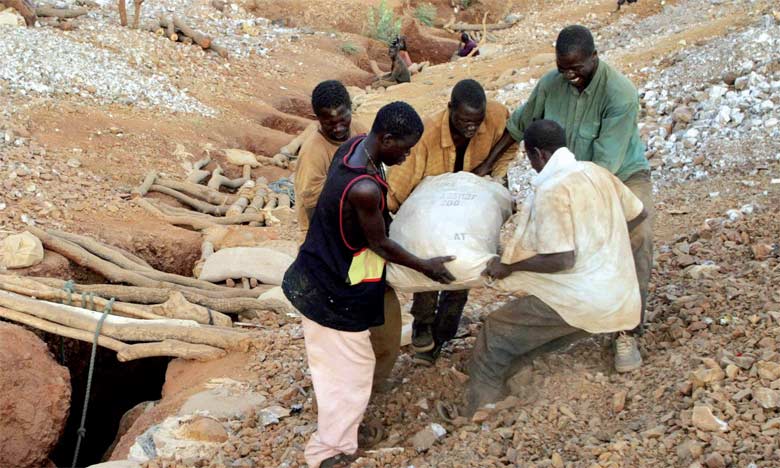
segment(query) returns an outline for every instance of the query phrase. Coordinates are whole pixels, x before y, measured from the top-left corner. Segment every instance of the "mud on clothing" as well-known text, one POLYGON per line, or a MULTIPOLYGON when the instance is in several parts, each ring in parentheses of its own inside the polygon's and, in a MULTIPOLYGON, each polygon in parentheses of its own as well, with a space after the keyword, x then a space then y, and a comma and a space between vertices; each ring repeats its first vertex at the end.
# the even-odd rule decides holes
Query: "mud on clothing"
POLYGON ((386 286, 384 260, 369 249, 367 240, 359 224, 356 213, 347 200, 348 192, 358 181, 369 180, 379 187, 383 195, 380 207, 388 227, 390 219, 386 204, 387 185, 378 174, 368 173, 366 166, 351 166, 348 161, 365 137, 359 136, 349 140, 339 147, 332 161, 325 184, 321 193, 305 240, 296 259, 286 273, 282 285, 285 295, 304 316, 321 325, 341 331, 356 332, 384 324, 383 305, 386 286))

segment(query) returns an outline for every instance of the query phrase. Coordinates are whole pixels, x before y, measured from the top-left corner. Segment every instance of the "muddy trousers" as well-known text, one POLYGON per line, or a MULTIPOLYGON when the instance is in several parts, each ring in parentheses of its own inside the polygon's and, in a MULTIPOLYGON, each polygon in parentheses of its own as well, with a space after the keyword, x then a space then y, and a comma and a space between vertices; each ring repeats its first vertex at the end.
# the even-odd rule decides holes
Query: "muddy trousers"
POLYGON ((497 401, 505 396, 505 381, 526 362, 539 354, 556 350, 590 335, 585 331, 568 325, 559 314, 535 296, 525 296, 509 302, 488 316, 474 347, 468 369, 470 378, 466 394, 467 412, 471 413, 485 404, 497 401))
POLYGON ((388 287, 385 293, 384 300, 384 324, 370 329, 370 339, 376 360, 373 382, 375 387, 380 386, 390 375, 400 352, 400 346, 402 330, 402 323, 400 302, 394 290, 388 287))
POLYGON ((643 204, 648 213, 648 217, 630 232, 630 241, 640 290, 642 306, 640 324, 632 332, 641 333, 645 321, 649 283, 650 279, 653 261, 653 224, 654 210, 652 181, 649 171, 644 170, 632 174, 624 183, 643 204))
POLYGON ((465 305, 468 299, 468 289, 459 291, 423 292, 414 294, 411 314, 414 318, 415 326, 424 325, 431 325, 435 346, 441 345, 455 337, 465 305))

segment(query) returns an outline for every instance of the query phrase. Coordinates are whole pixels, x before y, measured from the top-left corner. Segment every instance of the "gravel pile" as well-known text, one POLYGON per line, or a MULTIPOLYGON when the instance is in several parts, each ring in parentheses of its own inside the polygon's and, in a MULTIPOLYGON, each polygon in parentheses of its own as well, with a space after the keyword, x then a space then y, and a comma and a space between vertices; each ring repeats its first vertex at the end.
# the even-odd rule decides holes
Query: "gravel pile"
POLYGON ((686 50, 676 57, 676 64, 658 74, 657 78, 647 82, 640 91, 645 112, 643 123, 648 149, 648 156, 655 167, 663 167, 661 179, 670 180, 703 179, 714 171, 722 171, 744 163, 780 159, 780 29, 773 17, 765 16, 756 26, 739 33, 720 38, 707 45, 686 50))
POLYGON ((22 95, 42 95, 60 98, 69 95, 93 99, 102 104, 116 103, 144 108, 159 107, 176 112, 192 112, 210 116, 216 112, 175 87, 166 76, 153 73, 119 59, 109 51, 75 41, 51 29, 6 28, 2 33, 3 39, 0 43, 0 55, 4 58, 0 66, 0 82, 12 90, 22 95))

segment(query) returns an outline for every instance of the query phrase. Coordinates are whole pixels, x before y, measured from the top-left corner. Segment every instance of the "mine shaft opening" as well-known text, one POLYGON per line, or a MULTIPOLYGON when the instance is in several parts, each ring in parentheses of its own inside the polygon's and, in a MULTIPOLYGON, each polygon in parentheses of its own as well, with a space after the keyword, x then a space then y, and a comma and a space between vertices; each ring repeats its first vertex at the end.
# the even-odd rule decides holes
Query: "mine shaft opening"
MULTIPOLYGON (((160 357, 127 362, 119 362, 114 351, 98 347, 95 360, 85 428, 87 433, 82 441, 76 466, 82 467, 108 460, 119 438, 120 422, 124 414, 140 403, 160 400, 168 363, 172 359, 160 357)), ((62 436, 49 457, 57 467, 71 467, 81 421, 89 369, 92 344, 48 334, 42 334, 44 339, 57 360, 68 368, 71 376, 72 393, 70 413, 62 436)))

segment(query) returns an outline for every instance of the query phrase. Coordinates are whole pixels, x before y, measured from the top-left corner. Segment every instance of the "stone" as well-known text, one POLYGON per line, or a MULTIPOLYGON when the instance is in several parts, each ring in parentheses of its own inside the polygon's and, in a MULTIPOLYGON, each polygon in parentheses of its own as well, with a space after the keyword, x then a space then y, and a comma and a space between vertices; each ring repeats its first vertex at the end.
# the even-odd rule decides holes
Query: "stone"
POLYGON ((222 424, 213 418, 205 417, 198 417, 182 426, 181 432, 184 437, 191 440, 195 440, 207 442, 216 442, 220 443, 228 440, 228 434, 222 424))
POLYGON ((741 76, 743 77, 736 78, 734 82, 734 86, 736 90, 743 90, 747 88, 749 81, 749 77, 747 76, 741 76))
POLYGON ((440 439, 446 435, 446 431, 440 424, 433 423, 416 433, 412 440, 412 444, 417 452, 426 452, 440 439))
POLYGON ((725 84, 730 86, 734 85, 737 78, 739 77, 737 73, 733 72, 727 72, 723 75, 722 79, 725 84))
POLYGON ((705 457, 704 464, 707 468, 725 468, 726 464, 723 456, 716 452, 714 452, 709 454, 705 457))
POLYGON ((724 379, 726 375, 720 367, 715 368, 699 369, 691 373, 691 380, 695 389, 696 388, 704 387, 707 385, 724 379))
POLYGON ((674 122, 690 123, 693 119, 694 115, 693 116, 693 111, 690 107, 686 106, 678 106, 673 112, 672 117, 674 122))
POLYGON ((728 430, 728 424, 724 421, 714 416, 710 407, 702 405, 695 405, 692 414, 692 424, 700 430, 710 432, 724 432, 728 430))
POLYGON ((693 279, 712 279, 720 270, 720 266, 711 264, 709 265, 692 265, 684 269, 684 274, 693 279))
POLYGON ((233 392, 229 389, 225 387, 217 387, 194 394, 183 404, 179 411, 180 415, 194 414, 198 412, 203 412, 212 417, 219 419, 236 419, 240 418, 259 407, 266 401, 265 397, 254 392, 248 391, 233 392))
POLYGON ((738 376, 740 371, 739 367, 733 364, 728 364, 726 367, 725 372, 727 377, 732 380, 738 376))
POLYGON ((556 55, 553 53, 540 53, 530 58, 529 62, 529 66, 533 67, 534 66, 541 66, 555 63, 556 55))
POLYGON ((555 468, 564 468, 565 465, 561 455, 556 452, 555 451, 551 457, 550 461, 552 466, 555 468))
POLYGON ((41 263, 44 257, 44 250, 41 241, 34 235, 27 231, 22 233, 10 235, 4 239, 0 245, 0 266, 11 269, 25 268, 33 266, 41 263))
POLYGON ((116 460, 110 461, 88 466, 87 468, 141 468, 141 464, 130 460, 116 460))
POLYGON ((756 365, 757 372, 760 378, 768 380, 773 381, 780 378, 780 364, 774 362, 768 361, 759 361, 756 365))
POLYGON ((767 388, 762 387, 753 390, 752 392, 753 400, 757 402, 762 408, 767 409, 771 409, 780 407, 780 392, 767 388))
POLYGON ((677 446, 676 451, 677 455, 681 460, 685 461, 697 459, 701 456, 703 452, 703 448, 702 444, 694 440, 687 440, 677 446))
POLYGON ((60 365, 55 361, 44 342, 33 333, 16 325, 0 322, 0 414, 0 467, 47 466, 49 454, 61 436, 69 413, 71 393, 70 375, 68 369, 60 365))
POLYGON ((774 418, 769 420, 761 426, 762 431, 766 431, 774 429, 780 429, 780 418, 774 418))
POLYGON ((613 411, 615 414, 619 413, 623 411, 625 407, 627 392, 626 390, 620 390, 613 395, 613 411))

